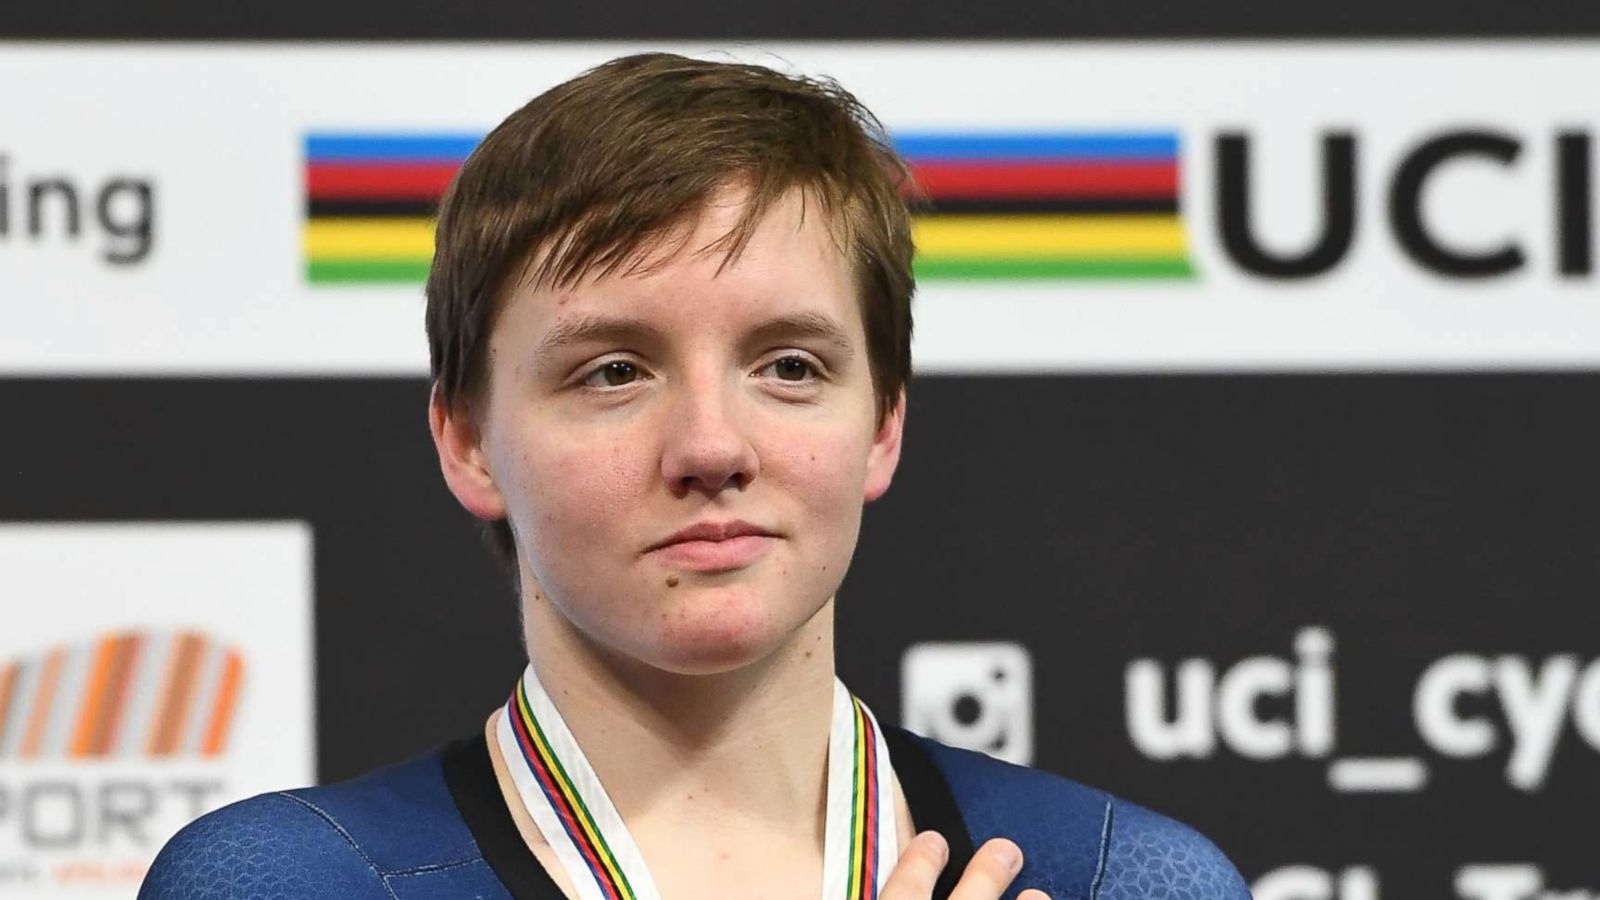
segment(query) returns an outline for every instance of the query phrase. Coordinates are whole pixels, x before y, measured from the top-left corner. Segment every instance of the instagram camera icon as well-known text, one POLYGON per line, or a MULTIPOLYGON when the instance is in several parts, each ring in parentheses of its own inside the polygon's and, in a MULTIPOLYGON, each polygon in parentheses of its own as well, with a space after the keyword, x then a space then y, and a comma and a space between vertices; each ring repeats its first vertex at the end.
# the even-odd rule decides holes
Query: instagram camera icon
POLYGON ((1005 642, 976 643, 920 643, 909 648, 902 659, 902 712, 905 728, 949 745, 982 752, 1002 760, 1021 765, 1031 764, 1033 753, 1031 657, 1022 645, 1005 642))

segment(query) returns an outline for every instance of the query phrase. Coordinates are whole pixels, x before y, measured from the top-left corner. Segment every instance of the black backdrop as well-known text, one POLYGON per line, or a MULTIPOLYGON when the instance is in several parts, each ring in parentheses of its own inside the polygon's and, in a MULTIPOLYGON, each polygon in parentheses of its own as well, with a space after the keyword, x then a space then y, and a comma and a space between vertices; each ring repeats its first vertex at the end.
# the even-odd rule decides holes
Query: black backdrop
MULTIPOLYGON (((856 561, 841 593, 841 673, 886 719, 897 717, 900 654, 920 640, 1020 640, 1033 656, 1037 763, 1188 819, 1225 847, 1250 878, 1289 862, 1377 865, 1389 896, 1443 896, 1455 864, 1475 859, 1541 861, 1553 885, 1593 877, 1593 750, 1566 726, 1542 791, 1525 794, 1504 782, 1505 747, 1481 760, 1446 760, 1420 743, 1410 718, 1411 686, 1429 662, 1456 652, 1600 655, 1600 469, 1599 374, 1363 375, 921 377, 914 384, 904 464, 891 494, 870 508, 856 561), (1249 760, 1222 747, 1210 760, 1149 761, 1135 749, 1124 726, 1123 669, 1130 660, 1208 657, 1221 667, 1258 653, 1288 658, 1297 628, 1325 625, 1338 641, 1338 755, 1422 755, 1435 780, 1421 795, 1355 797, 1328 790, 1325 759, 1249 760)), ((10 380, 0 383, 0 420, 16 426, 0 449, 0 520, 307 519, 315 531, 319 776, 337 780, 476 728, 521 667, 513 600, 438 476, 424 421, 425 383, 419 379, 10 380)), ((1488 700, 1468 698, 1460 712, 1500 721, 1488 700)), ((1269 698, 1259 715, 1290 719, 1288 704, 1269 698)))
POLYGON ((810 0, 794 3, 695 2, 670 4, 640 0, 609 0, 603 3, 519 2, 515 0, 409 0, 389 3, 283 0, 225 3, 194 0, 130 3, 115 0, 0 3, 0 36, 79 39, 371 39, 470 40, 731 38, 756 40, 970 38, 1182 38, 1571 37, 1600 33, 1600 7, 1588 0, 1546 0, 1524 4, 1502 0, 1341 0, 1335 3, 1298 3, 1267 0, 1209 0, 1203 3, 1176 3, 1165 0, 987 0, 900 0, 863 3, 852 0, 810 0))

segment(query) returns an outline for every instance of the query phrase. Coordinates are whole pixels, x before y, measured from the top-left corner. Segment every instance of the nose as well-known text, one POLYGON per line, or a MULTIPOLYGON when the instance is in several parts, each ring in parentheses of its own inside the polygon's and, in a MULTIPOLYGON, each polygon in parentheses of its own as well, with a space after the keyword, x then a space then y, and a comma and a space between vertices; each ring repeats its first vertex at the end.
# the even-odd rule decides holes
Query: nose
POLYGON ((751 482, 759 470, 758 456, 738 413, 736 391, 718 379, 703 379, 683 386, 670 411, 662 457, 662 475, 676 493, 700 492, 713 496, 726 489, 741 489, 751 482))

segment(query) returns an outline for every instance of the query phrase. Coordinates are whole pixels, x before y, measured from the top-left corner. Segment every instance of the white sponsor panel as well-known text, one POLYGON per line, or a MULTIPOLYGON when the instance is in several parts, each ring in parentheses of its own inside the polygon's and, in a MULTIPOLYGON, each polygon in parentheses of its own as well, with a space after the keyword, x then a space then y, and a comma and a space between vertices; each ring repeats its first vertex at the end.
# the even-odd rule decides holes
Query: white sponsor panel
POLYGON ((1531 369, 1591 368, 1600 364, 1600 276, 1592 272, 1594 229, 1578 226, 1593 205, 1596 112, 1589 86, 1600 80, 1600 55, 1589 41, 1430 43, 1115 44, 1025 43, 646 45, 611 43, 380 46, 0 44, 0 119, 8 124, 0 143, 0 374, 420 374, 427 371, 420 286, 311 286, 303 273, 304 137, 330 131, 482 133, 532 96, 600 61, 646 48, 742 59, 840 79, 896 133, 1152 131, 1177 136, 1182 222, 1192 280, 923 281, 918 295, 916 361, 925 372, 1531 369), (1263 275, 1221 236, 1219 148, 1230 138, 1247 153, 1249 235, 1258 252, 1279 260, 1304 257, 1331 228, 1323 190, 1326 140, 1346 140, 1352 176, 1348 241, 1334 240, 1314 274, 1288 279, 1263 275), (1433 250, 1495 271, 1450 275, 1425 261, 1433 250), (76 238, 72 232, 64 182, 75 199, 76 238))
POLYGON ((0 525, 0 571, 5 572, 5 627, 0 630, 0 898, 121 898, 131 896, 159 847, 184 824, 211 809, 259 793, 315 781, 312 534, 309 525, 291 522, 64 523, 0 525))

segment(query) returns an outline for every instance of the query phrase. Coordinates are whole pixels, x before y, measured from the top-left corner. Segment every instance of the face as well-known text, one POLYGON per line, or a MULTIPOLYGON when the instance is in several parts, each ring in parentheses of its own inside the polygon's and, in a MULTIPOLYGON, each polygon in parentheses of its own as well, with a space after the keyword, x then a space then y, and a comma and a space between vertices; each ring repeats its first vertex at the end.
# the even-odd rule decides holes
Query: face
POLYGON ((533 624, 547 603, 560 624, 598 646, 664 670, 686 674, 728 671, 771 654, 832 599, 853 554, 864 504, 885 492, 898 459, 903 403, 878 422, 863 322, 849 269, 830 237, 823 210, 794 191, 767 213, 742 255, 717 274, 723 252, 694 252, 728 232, 743 210, 743 192, 731 186, 714 197, 680 251, 650 273, 587 279, 567 291, 513 291, 491 331, 486 404, 471 425, 434 405, 432 418, 447 482, 466 508, 487 519, 506 515, 519 539, 523 599, 533 624))

